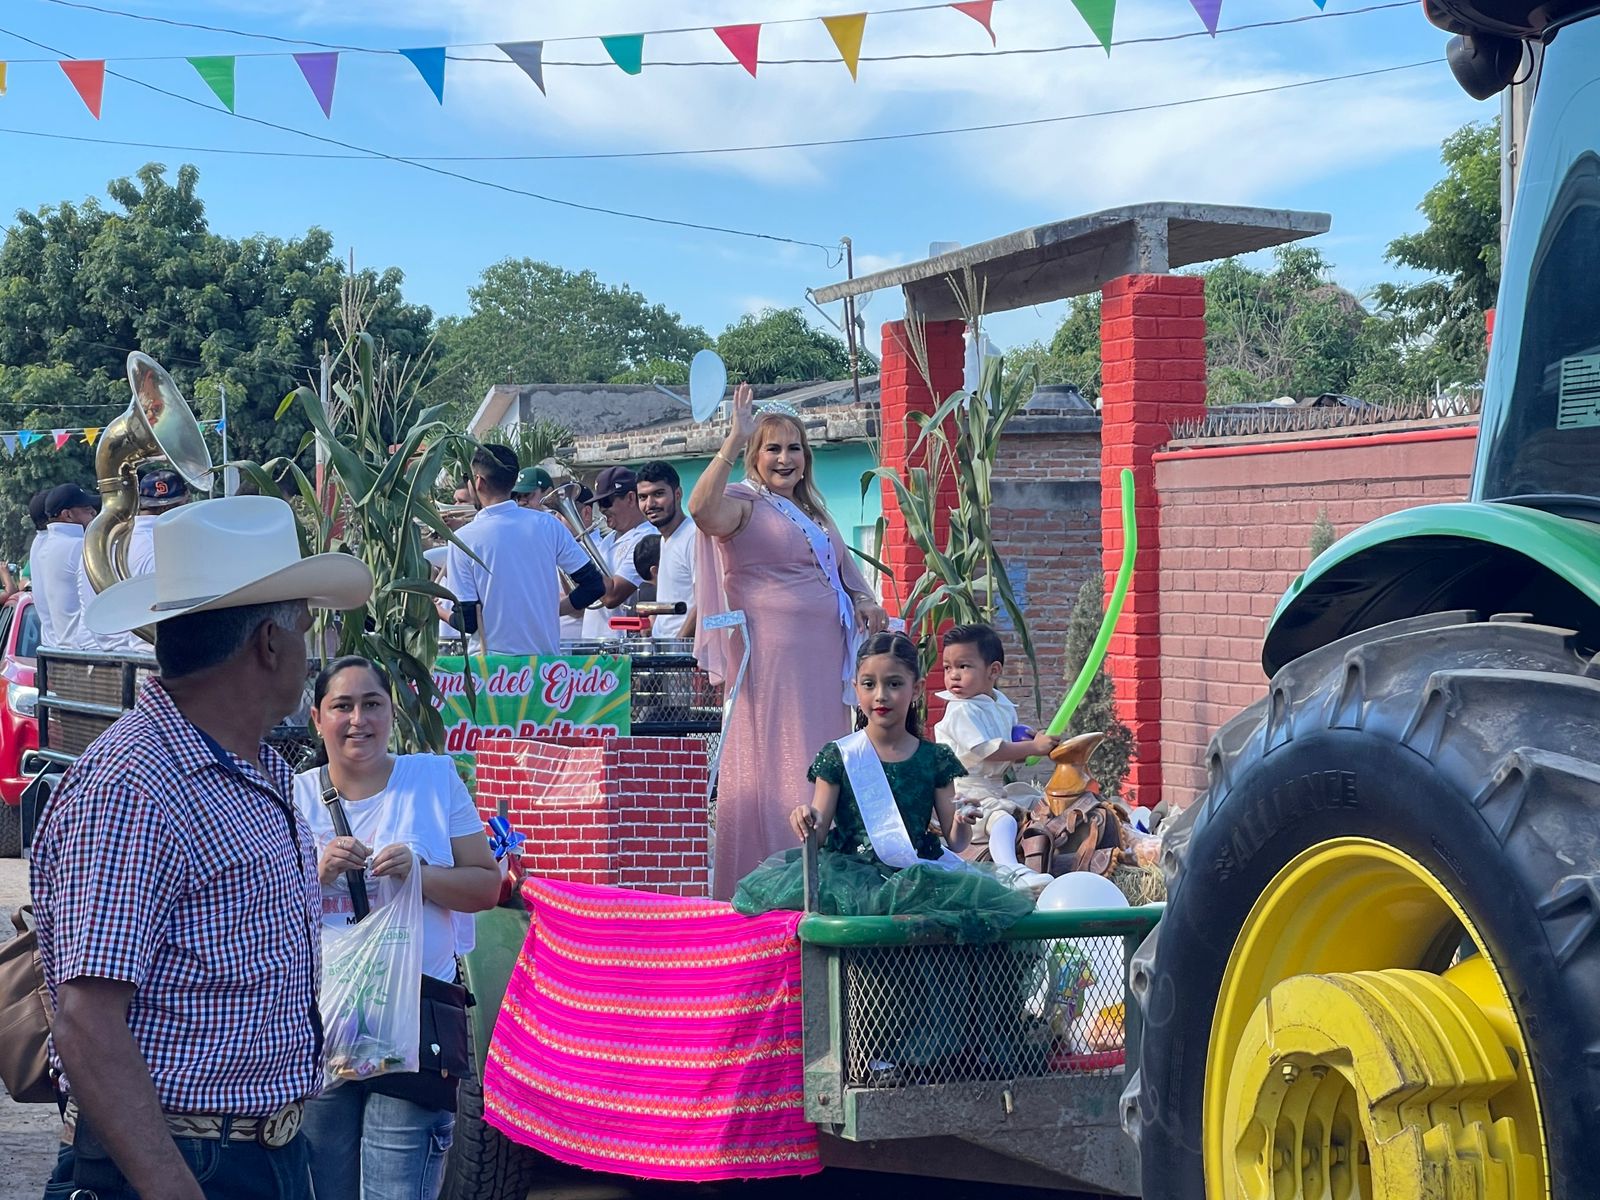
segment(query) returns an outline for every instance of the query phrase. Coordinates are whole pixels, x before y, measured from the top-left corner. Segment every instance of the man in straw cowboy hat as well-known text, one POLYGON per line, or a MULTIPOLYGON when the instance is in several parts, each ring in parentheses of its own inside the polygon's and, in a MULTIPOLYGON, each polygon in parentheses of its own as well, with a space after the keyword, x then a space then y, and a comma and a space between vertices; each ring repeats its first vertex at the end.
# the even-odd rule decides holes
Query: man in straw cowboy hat
POLYGON ((154 526, 156 572, 116 584, 92 600, 84 621, 101 636, 153 625, 159 677, 145 682, 134 708, 101 735, 72 767, 42 814, 34 843, 31 881, 42 964, 54 1005, 53 1054, 68 1101, 67 1136, 47 1197, 303 1200, 311 1195, 304 1143, 298 1133, 303 1101, 321 1088, 321 1033, 317 1008, 320 908, 315 847, 293 813, 291 769, 262 739, 301 702, 307 675, 306 638, 313 608, 348 610, 364 606, 374 582, 365 564, 344 554, 301 557, 292 510, 275 497, 236 497, 203 501, 167 512, 154 526))

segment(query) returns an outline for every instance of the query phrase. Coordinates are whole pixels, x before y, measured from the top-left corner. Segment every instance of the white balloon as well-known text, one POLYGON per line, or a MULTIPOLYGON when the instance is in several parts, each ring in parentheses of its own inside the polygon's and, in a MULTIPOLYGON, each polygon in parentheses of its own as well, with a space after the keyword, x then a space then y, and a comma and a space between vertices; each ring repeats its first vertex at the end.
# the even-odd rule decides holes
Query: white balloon
POLYGON ((1125 908, 1129 906, 1127 898, 1109 879, 1089 871, 1078 871, 1059 876, 1046 887, 1035 904, 1038 911, 1063 911, 1106 908, 1125 908))

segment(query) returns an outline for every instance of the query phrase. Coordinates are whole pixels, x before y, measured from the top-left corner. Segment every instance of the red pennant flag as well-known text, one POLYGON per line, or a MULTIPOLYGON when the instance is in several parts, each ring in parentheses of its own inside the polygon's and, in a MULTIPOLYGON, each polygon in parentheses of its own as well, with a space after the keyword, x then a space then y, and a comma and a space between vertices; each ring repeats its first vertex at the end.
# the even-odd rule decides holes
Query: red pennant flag
POLYGON ((995 36, 991 23, 992 11, 994 0, 966 0, 966 2, 952 3, 950 7, 969 16, 980 24, 990 35, 992 44, 995 44, 995 36))
POLYGON ((100 119, 105 71, 105 60, 62 60, 59 65, 95 119, 100 119))
POLYGON ((52 430, 55 447, 59 450, 65 447, 71 436, 71 432, 64 430, 52 430))
POLYGON ((757 73, 760 24, 740 25, 717 27, 714 31, 735 58, 753 78, 757 73))

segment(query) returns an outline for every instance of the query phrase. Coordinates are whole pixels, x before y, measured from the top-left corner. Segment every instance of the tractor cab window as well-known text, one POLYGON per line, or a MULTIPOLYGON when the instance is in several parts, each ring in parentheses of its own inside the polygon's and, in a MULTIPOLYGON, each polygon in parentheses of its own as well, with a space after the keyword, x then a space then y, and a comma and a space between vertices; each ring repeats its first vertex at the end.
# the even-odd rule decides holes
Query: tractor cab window
POLYGON ((1517 198, 1503 276, 1488 378, 1478 498, 1516 500, 1600 521, 1600 68, 1600 22, 1590 21, 1564 29, 1549 46, 1539 87, 1525 170, 1517 198))

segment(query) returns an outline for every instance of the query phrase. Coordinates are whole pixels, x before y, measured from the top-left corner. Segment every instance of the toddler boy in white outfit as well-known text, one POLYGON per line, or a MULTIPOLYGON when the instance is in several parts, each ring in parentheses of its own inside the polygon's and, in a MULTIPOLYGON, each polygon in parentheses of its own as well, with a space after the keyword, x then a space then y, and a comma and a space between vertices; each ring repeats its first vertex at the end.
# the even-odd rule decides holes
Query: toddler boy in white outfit
POLYGON ((996 687, 1004 666, 1004 646, 992 627, 979 623, 950 628, 942 640, 942 663, 946 690, 938 694, 948 702, 945 714, 934 730, 936 741, 949 747, 969 773, 955 782, 958 803, 983 809, 979 828, 987 832, 989 852, 1003 881, 1021 890, 1038 891, 1051 879, 1018 864, 1016 856, 1019 823, 1040 794, 1035 786, 1005 783, 1007 768, 1030 757, 1048 755, 1061 740, 1046 733, 1033 734, 1021 742, 1012 740, 1017 723, 1017 707, 996 687))

